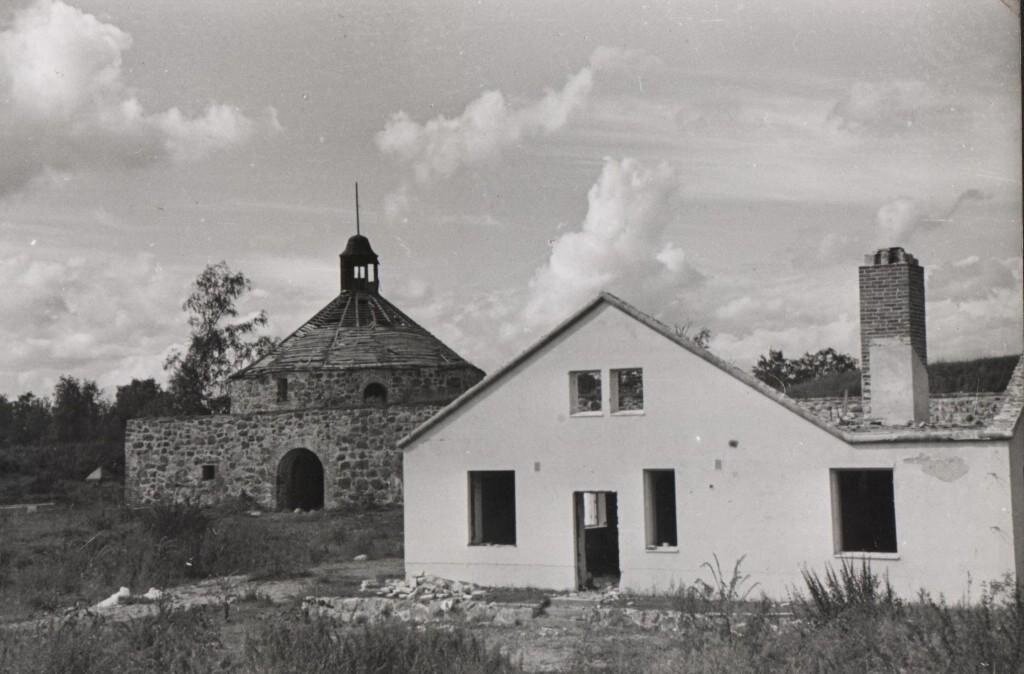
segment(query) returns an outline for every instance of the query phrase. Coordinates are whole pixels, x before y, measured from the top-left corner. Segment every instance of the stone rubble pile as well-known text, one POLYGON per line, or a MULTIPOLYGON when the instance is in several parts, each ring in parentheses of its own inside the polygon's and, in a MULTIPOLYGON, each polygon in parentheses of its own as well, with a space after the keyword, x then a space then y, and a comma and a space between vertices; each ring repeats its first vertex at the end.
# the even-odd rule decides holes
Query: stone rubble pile
POLYGON ((427 575, 421 572, 409 579, 390 579, 386 581, 383 587, 378 587, 375 581, 364 580, 360 588, 363 592, 372 591, 378 596, 386 598, 423 601, 451 599, 456 602, 461 601, 480 601, 486 598, 486 591, 472 584, 448 580, 427 575))
MULTIPOLYGON (((134 598, 129 588, 121 586, 119 590, 108 597, 93 605, 92 609, 109 609, 127 603, 134 598)), ((140 595, 134 596, 135 602, 156 602, 161 600, 164 596, 164 591, 151 587, 148 591, 140 595)))
POLYGON ((602 590, 599 603, 603 604, 616 602, 623 596, 618 586, 614 585, 609 585, 602 590))

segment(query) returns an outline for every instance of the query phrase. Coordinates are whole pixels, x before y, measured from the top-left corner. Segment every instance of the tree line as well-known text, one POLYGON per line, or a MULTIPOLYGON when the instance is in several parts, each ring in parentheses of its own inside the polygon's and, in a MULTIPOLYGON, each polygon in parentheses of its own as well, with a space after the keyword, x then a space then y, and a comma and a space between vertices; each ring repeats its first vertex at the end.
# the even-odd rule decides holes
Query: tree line
MULTIPOLYGON (((755 377, 772 387, 798 398, 848 395, 861 396, 861 371, 855 358, 830 347, 792 359, 786 358, 781 350, 769 349, 768 354, 760 356, 752 371, 755 377)), ((929 389, 931 394, 992 392, 1004 391, 1020 356, 1007 355, 956 361, 939 361, 928 363, 929 389)))

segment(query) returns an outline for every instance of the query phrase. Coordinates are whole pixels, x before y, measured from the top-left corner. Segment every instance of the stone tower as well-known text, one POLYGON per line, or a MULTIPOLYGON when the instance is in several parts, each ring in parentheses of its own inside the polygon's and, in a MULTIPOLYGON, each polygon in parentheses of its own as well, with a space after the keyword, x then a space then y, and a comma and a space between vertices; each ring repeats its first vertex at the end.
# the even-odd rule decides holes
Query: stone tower
POLYGON ((928 384, 925 316, 924 271, 915 258, 900 247, 880 249, 865 257, 865 265, 859 268, 862 376, 862 393, 866 416, 877 419, 888 425, 901 425, 928 420, 928 384))
POLYGON ((134 505, 187 499, 205 504, 244 494, 265 509, 310 510, 402 501, 402 455, 396 449, 396 442, 483 378, 483 373, 380 295, 380 262, 368 239, 357 232, 340 255, 340 293, 263 358, 233 375, 227 382, 232 406, 229 414, 130 421, 126 434, 126 500, 134 505))
POLYGON ((231 413, 243 413, 324 407, 356 407, 364 405, 446 403, 481 379, 482 373, 380 295, 379 259, 366 237, 358 234, 351 237, 340 257, 340 294, 279 345, 272 353, 230 378, 231 413))

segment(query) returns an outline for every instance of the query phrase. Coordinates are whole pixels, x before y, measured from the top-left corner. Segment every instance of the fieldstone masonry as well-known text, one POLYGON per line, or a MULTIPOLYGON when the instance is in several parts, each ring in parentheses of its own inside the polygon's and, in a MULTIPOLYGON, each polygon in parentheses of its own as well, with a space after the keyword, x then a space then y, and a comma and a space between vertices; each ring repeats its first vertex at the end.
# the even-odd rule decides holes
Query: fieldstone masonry
POLYGON ((277 375, 265 375, 255 378, 239 378, 230 381, 231 412, 236 413, 289 410, 308 408, 359 406, 364 404, 364 392, 370 384, 381 384, 386 391, 388 404, 427 404, 447 403, 481 379, 483 373, 471 365, 432 367, 364 367, 341 370, 319 370, 283 372, 277 375), (281 377, 287 380, 287 394, 284 400, 278 400, 278 381, 281 377))
POLYGON ((351 236, 340 258, 341 292, 271 352, 229 378, 230 415, 130 420, 125 434, 126 500, 130 505, 190 501, 208 504, 244 494, 252 498, 263 508, 309 509, 394 503, 402 501, 402 458, 396 442, 483 378, 485 373, 466 361, 379 294, 379 260, 365 236, 351 236))
POLYGON ((277 508, 277 474, 280 461, 291 449, 304 448, 316 454, 324 468, 324 508, 333 508, 353 505, 401 503, 401 453, 395 449, 396 441, 434 414, 441 405, 390 405, 383 407, 327 409, 168 418, 136 419, 129 421, 126 433, 126 499, 130 506, 190 499, 206 504, 245 493, 265 509, 277 508), (213 479, 204 479, 203 466, 213 466, 213 479))
MULTIPOLYGON (((1003 408, 1007 399, 1007 393, 974 393, 936 394, 929 397, 929 427, 979 427, 987 425, 1003 408)), ((826 422, 841 425, 862 425, 866 422, 861 396, 843 396, 794 399, 797 404, 826 422)))

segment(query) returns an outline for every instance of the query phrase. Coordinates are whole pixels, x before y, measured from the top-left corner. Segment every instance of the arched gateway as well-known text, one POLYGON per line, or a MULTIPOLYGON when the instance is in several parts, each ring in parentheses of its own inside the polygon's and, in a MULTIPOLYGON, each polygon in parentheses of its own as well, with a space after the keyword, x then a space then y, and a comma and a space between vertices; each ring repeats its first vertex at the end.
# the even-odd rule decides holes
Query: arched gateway
POLYGON ((324 471, 322 463, 315 453, 305 448, 296 448, 286 453, 279 462, 277 474, 277 504, 279 509, 292 510, 296 509, 309 510, 323 509, 324 503, 324 471))

